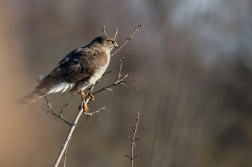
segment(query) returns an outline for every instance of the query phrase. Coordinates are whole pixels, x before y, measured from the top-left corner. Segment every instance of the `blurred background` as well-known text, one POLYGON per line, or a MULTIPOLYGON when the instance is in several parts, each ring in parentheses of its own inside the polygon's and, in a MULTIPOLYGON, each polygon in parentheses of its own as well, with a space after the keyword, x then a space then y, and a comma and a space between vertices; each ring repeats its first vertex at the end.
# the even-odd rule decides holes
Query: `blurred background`
MULTIPOLYGON (((139 151, 141 155, 135 161, 135 166, 158 167, 252 167, 252 38, 252 2, 248 0, 134 0, 123 1, 109 0, 84 1, 74 0, 46 1, 36 0, 0 0, 0 45, 1 67, 0 74, 1 78, 0 97, 1 108, 0 117, 0 166, 10 167, 15 166, 23 167, 32 166, 52 166, 64 141, 69 128, 66 124, 45 113, 41 108, 44 103, 43 99, 26 106, 18 106, 14 104, 15 100, 32 91, 37 83, 36 79, 41 74, 46 75, 53 69, 62 58, 72 50, 87 44, 96 37, 104 34, 100 31, 105 24, 108 35, 113 35, 119 27, 117 42, 121 45, 139 21, 144 25, 128 44, 117 54, 113 56, 108 70, 114 71, 111 75, 107 75, 96 88, 96 90, 114 81, 117 76, 120 58, 125 57, 123 73, 132 72, 130 80, 138 85, 139 91, 129 90, 134 96, 130 95, 127 89, 121 86, 113 88, 114 96, 110 98, 110 92, 103 92, 95 96, 96 100, 89 105, 90 110, 94 111, 106 105, 110 109, 110 113, 105 111, 93 117, 91 124, 82 116, 68 149, 67 166, 108 166, 112 167, 129 166, 130 162, 121 152, 128 153, 130 149, 130 143, 125 137, 130 131, 135 122, 136 112, 140 109, 140 123, 137 136, 142 138, 137 143, 135 149, 139 151)), ((47 97, 53 101, 54 110, 59 111, 66 102, 70 103, 65 112, 65 117, 70 121, 74 120, 81 98, 77 96, 55 94, 47 97)))

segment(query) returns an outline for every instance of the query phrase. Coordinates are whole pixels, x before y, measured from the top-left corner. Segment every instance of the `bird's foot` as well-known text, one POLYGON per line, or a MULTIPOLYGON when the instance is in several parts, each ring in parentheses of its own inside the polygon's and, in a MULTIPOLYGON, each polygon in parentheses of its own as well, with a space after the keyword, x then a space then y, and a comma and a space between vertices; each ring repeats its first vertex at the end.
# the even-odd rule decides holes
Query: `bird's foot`
POLYGON ((82 90, 79 90, 78 92, 81 96, 83 101, 84 99, 87 100, 85 99, 90 98, 90 100, 94 101, 92 100, 94 100, 94 96, 90 93, 86 95, 85 94, 82 90))
POLYGON ((90 93, 86 95, 85 97, 86 99, 89 98, 91 98, 89 99, 93 101, 94 99, 94 95, 93 95, 90 93))
POLYGON ((80 91, 77 92, 81 95, 82 99, 82 103, 83 109, 84 112, 88 112, 89 110, 88 105, 87 107, 86 99, 90 98, 90 100, 94 100, 94 96, 90 93, 86 95, 85 94, 81 89, 80 91))

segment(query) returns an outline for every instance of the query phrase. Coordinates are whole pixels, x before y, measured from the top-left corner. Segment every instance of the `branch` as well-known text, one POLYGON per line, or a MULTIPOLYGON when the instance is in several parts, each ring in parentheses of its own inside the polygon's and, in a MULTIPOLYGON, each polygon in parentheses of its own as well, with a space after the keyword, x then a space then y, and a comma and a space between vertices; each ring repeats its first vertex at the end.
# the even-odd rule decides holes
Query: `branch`
POLYGON ((66 167, 66 158, 67 152, 71 138, 70 139, 67 145, 66 149, 64 153, 64 157, 62 167, 66 167))
POLYGON ((125 46, 127 42, 132 39, 134 34, 137 32, 139 32, 139 29, 142 25, 140 22, 137 27, 135 27, 133 32, 130 34, 129 35, 125 42, 112 54, 110 55, 113 56, 114 55, 120 50, 124 47, 124 44, 125 46))
MULTIPOLYGON (((69 144, 70 144, 70 140, 72 137, 74 131, 80 118, 83 113, 87 114, 87 113, 83 111, 83 103, 81 103, 81 106, 79 111, 73 123, 72 125, 71 123, 71 127, 66 138, 64 143, 58 156, 54 165, 54 167, 58 167, 59 164, 61 159, 62 159, 63 154, 66 153, 66 150, 69 144)), ((91 98, 89 98, 88 97, 85 101, 87 104, 90 99, 91 98)), ((94 87, 94 84, 90 89, 89 91, 92 92, 92 91, 94 87)), ((96 111, 96 114, 101 111, 103 110, 99 109, 101 110, 96 111)), ((91 113, 88 114, 91 115, 91 113)))
POLYGON ((81 116, 84 112, 83 110, 83 106, 81 104, 81 107, 72 125, 71 126, 71 127, 65 140, 64 144, 63 144, 60 152, 58 156, 54 165, 54 167, 58 167, 59 164, 66 149, 70 143, 70 140, 74 131, 81 116))
POLYGON ((48 112, 46 113, 49 113, 57 118, 61 119, 61 120, 70 126, 72 125, 71 123, 66 120, 63 116, 63 112, 65 107, 69 105, 68 104, 67 102, 62 108, 59 114, 58 114, 54 111, 52 107, 52 103, 50 100, 50 103, 45 95, 44 99, 45 97, 46 104, 44 104, 44 107, 40 107, 44 110, 48 112))
POLYGON ((130 167, 133 167, 134 161, 135 158, 138 157, 139 153, 138 151, 137 154, 134 155, 134 150, 135 142, 139 140, 139 138, 136 138, 136 134, 138 126, 139 121, 140 109, 137 114, 136 121, 136 123, 134 127, 132 127, 132 133, 131 131, 127 137, 126 135, 127 139, 129 139, 131 142, 131 151, 130 155, 128 154, 123 153, 125 157, 129 158, 131 162, 131 163, 130 167))

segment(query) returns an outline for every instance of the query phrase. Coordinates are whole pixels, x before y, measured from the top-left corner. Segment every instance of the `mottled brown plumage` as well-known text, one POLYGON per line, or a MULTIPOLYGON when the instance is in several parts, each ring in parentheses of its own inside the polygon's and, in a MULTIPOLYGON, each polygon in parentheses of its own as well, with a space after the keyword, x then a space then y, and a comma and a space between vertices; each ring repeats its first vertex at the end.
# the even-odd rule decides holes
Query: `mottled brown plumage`
POLYGON ((113 48, 118 46, 115 39, 107 36, 102 36, 96 38, 89 44, 83 47, 76 49, 71 52, 64 58, 63 58, 52 72, 40 81, 33 92, 16 101, 17 104, 28 104, 35 101, 40 98, 48 94, 59 92, 73 92, 82 91, 96 82, 102 75, 105 71, 110 61, 110 52, 113 48))

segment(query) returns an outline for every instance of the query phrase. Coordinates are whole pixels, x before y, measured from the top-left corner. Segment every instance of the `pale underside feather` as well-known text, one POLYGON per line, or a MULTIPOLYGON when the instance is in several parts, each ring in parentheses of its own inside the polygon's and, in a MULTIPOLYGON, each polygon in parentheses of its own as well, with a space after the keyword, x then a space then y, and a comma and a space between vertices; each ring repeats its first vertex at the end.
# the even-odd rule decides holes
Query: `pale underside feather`
POLYGON ((48 92, 48 94, 60 92, 63 93, 72 89, 75 85, 75 83, 71 83, 63 82, 59 84, 53 88, 48 92))

